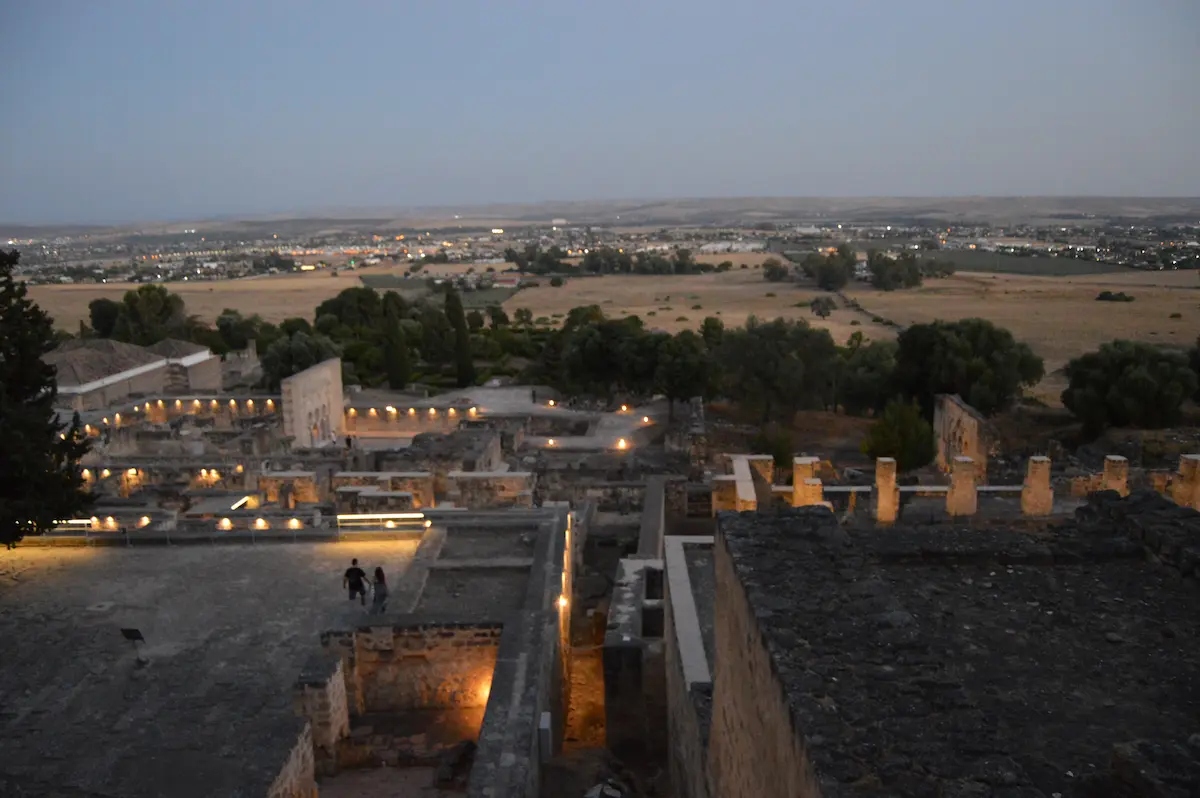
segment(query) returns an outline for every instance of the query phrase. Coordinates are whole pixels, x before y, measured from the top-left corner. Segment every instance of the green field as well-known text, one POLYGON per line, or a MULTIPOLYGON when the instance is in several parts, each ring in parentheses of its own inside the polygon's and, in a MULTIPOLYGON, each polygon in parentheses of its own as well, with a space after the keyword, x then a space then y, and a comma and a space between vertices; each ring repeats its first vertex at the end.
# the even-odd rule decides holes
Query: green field
POLYGON ((957 270, 1008 274, 1054 276, 1075 276, 1129 272, 1128 268, 1116 265, 1064 258, 1041 256, 1024 257, 974 250, 943 249, 935 252, 922 253, 922 257, 931 257, 954 262, 957 270))

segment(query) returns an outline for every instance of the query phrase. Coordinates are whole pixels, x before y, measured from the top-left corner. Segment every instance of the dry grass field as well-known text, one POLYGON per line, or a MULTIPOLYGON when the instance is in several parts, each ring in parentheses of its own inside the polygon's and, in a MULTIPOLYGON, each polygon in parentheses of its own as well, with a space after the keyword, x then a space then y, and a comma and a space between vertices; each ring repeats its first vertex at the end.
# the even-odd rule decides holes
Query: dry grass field
POLYGON ((648 327, 672 332, 698 328, 705 316, 717 316, 729 327, 743 325, 750 314, 767 320, 775 318, 804 319, 814 326, 827 328, 839 343, 860 329, 869 338, 887 338, 895 335, 891 330, 871 322, 853 311, 839 309, 826 319, 817 318, 808 307, 812 299, 825 293, 793 283, 768 283, 763 279, 761 270, 735 270, 722 274, 691 275, 675 277, 629 275, 567 279, 562 287, 552 287, 545 281, 538 287, 523 290, 504 304, 510 316, 519 308, 530 308, 535 318, 546 317, 557 323, 554 314, 565 315, 572 307, 596 303, 609 317, 640 316, 648 327))
POLYGON ((1066 381, 1056 372, 1074 357, 1117 338, 1191 347, 1200 333, 1200 275, 1193 271, 1173 272, 1135 272, 1071 278, 959 273, 948 279, 927 281, 924 287, 910 291, 881 292, 858 286, 849 290, 867 311, 904 325, 933 321, 981 317, 1007 328, 1045 360, 1047 376, 1033 393, 1044 400, 1055 402, 1066 381), (1136 298, 1133 302, 1098 302, 1094 297, 1103 290, 1122 291, 1136 298))

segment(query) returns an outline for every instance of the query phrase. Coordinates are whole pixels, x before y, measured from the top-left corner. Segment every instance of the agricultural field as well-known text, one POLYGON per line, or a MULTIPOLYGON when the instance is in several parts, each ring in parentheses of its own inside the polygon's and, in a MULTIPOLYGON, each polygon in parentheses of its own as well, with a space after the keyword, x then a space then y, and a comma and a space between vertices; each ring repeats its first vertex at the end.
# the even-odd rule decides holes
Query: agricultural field
POLYGON ((828 328, 836 341, 842 342, 856 331, 862 331, 869 339, 894 338, 894 332, 886 327, 874 324, 857 312, 838 308, 826 320, 815 316, 809 307, 812 299, 827 293, 796 283, 770 283, 763 279, 761 270, 739 268, 725 273, 681 276, 611 275, 596 277, 567 278, 561 287, 551 287, 548 280, 542 280, 540 286, 523 290, 503 305, 511 317, 518 308, 528 308, 535 318, 545 318, 556 324, 574 306, 597 304, 609 317, 640 316, 648 328, 674 332, 684 329, 697 329, 706 316, 715 316, 731 327, 743 325, 751 314, 767 320, 779 317, 804 320, 816 327, 828 328))
POLYGON ((1200 273, 1193 271, 1163 272, 1125 272, 1079 277, 1047 277, 961 272, 947 279, 927 280, 921 289, 883 292, 856 283, 847 290, 868 312, 903 325, 933 321, 980 317, 1007 328, 1045 360, 1047 375, 1034 394, 1047 401, 1056 400, 1066 382, 1058 372, 1071 358, 1117 338, 1189 347, 1200 333, 1200 273), (1096 302, 1096 296, 1103 290, 1122 291, 1134 297, 1134 302, 1096 302))

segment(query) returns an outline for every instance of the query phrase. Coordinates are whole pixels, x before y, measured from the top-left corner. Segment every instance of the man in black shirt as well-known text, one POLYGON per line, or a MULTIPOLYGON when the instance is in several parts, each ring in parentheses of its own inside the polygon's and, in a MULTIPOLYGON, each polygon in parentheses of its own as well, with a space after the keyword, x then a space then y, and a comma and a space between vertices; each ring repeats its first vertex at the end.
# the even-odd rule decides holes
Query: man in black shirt
POLYGON ((360 603, 365 607, 366 585, 366 574, 358 565, 357 559, 352 559, 351 567, 345 571, 343 583, 345 588, 349 589, 349 598, 352 602, 357 594, 360 599, 360 603))

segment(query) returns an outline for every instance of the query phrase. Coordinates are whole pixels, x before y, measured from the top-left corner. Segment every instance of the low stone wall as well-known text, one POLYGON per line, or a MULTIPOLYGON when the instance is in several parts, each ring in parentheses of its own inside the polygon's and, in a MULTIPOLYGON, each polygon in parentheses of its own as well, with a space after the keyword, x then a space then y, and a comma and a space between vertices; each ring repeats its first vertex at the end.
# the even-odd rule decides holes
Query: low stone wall
POLYGON ((639 537, 637 554, 641 556, 659 558, 663 557, 663 540, 665 533, 666 505, 666 478, 662 476, 650 476, 647 481, 639 537))
POLYGON ((318 798, 318 789, 314 777, 313 741, 310 727, 306 726, 298 739, 296 744, 267 793, 267 798, 318 798))
POLYGON ((316 770, 323 775, 336 772, 338 743, 350 734, 350 726, 345 671, 342 659, 330 652, 321 652, 310 658, 293 688, 293 704, 298 714, 308 719, 316 770))
POLYGON ((612 596, 603 651, 605 691, 606 745, 618 758, 629 759, 658 754, 666 733, 663 635, 664 631, 663 560, 637 557, 620 561, 612 596))
POLYGON ((704 650, 684 549, 688 545, 712 546, 712 537, 673 538, 666 545, 664 660, 668 741, 670 746, 668 765, 673 793, 677 798, 709 798, 707 762, 712 703, 712 680, 704 650))
POLYGON ((488 509, 504 507, 532 507, 533 474, 529 472, 483 472, 455 471, 449 473, 449 498, 456 506, 474 509, 488 509))

